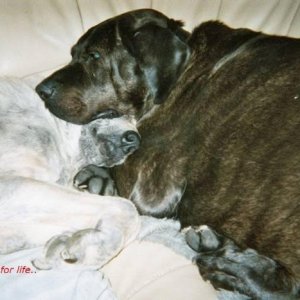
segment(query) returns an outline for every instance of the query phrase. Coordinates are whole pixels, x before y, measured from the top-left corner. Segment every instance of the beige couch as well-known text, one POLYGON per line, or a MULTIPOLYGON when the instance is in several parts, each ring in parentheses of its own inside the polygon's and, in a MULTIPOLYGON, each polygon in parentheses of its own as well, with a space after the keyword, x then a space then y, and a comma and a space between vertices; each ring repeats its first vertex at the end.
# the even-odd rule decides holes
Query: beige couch
MULTIPOLYGON (((38 74, 46 74, 68 62, 70 58, 70 48, 83 32, 93 25, 98 23, 105 19, 129 10, 147 7, 157 9, 174 18, 184 20, 187 29, 191 30, 195 25, 210 19, 218 19, 234 27, 246 27, 271 33, 300 37, 300 0, 8 0, 0 0, 0 76, 32 77, 38 74)), ((192 263, 163 246, 148 242, 135 242, 121 253, 118 257, 105 267, 105 272, 109 278, 114 289, 121 300, 148 300, 216 299, 216 293, 210 285, 201 280, 196 267, 192 263)))

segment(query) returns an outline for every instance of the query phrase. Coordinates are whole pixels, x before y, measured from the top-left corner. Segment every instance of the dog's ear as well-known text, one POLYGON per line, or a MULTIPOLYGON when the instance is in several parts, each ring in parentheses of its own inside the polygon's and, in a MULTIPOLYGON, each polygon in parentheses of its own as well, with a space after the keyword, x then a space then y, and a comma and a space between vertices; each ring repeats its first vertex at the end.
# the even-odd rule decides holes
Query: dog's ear
POLYGON ((153 95, 154 104, 159 104, 163 102, 169 93, 172 87, 179 77, 187 62, 190 52, 189 48, 186 42, 189 36, 188 32, 182 29, 183 22, 170 19, 158 12, 151 10, 137 12, 120 19, 117 26, 120 41, 126 48, 131 55, 135 57, 148 82, 149 87, 153 95))

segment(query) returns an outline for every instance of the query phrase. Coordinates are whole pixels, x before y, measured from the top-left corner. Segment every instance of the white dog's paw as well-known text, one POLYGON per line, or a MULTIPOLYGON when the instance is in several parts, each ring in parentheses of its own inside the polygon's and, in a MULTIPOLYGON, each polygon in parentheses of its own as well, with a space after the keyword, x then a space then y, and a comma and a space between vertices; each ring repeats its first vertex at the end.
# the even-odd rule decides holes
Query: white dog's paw
POLYGON ((114 226, 106 227, 102 225, 102 222, 98 222, 96 228, 80 230, 68 235, 59 235, 52 238, 46 243, 43 254, 40 258, 33 260, 32 263, 37 269, 43 270, 47 270, 55 268, 89 268, 96 269, 100 268, 120 252, 125 245, 124 236, 122 230, 114 226))
POLYGON ((110 175, 109 169, 93 165, 89 165, 80 170, 75 176, 73 182, 74 187, 80 190, 86 190, 91 193, 94 194, 109 196, 117 196, 117 190, 115 184, 110 175))
POLYGON ((60 265, 61 257, 61 253, 64 251, 66 242, 69 238, 71 235, 71 233, 66 233, 68 234, 57 235, 53 237, 49 240, 46 243, 44 247, 43 254, 38 258, 33 260, 32 263, 34 267, 40 270, 48 270, 58 265, 60 265))

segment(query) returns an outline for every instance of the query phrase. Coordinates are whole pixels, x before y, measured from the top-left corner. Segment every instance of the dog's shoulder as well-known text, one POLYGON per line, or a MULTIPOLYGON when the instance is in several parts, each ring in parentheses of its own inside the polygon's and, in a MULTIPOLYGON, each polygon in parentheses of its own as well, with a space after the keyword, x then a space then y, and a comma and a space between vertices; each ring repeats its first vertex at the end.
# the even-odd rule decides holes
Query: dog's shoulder
POLYGON ((215 59, 219 59, 225 55, 233 51, 246 42, 250 39, 262 34, 260 32, 256 32, 249 29, 243 28, 235 29, 228 26, 218 21, 209 21, 202 23, 194 29, 190 37, 189 42, 190 47, 198 54, 204 54, 208 57, 205 58, 215 59))
POLYGON ((204 62, 212 67, 217 63, 226 61, 242 53, 245 54, 251 54, 255 53, 261 57, 265 55, 268 59, 269 64, 270 59, 275 60, 279 58, 283 60, 291 58, 294 59, 297 57, 300 50, 300 39, 293 38, 282 36, 272 35, 246 28, 232 28, 218 21, 208 21, 203 23, 202 23, 193 30, 188 43, 194 53, 195 60, 199 62, 204 62))

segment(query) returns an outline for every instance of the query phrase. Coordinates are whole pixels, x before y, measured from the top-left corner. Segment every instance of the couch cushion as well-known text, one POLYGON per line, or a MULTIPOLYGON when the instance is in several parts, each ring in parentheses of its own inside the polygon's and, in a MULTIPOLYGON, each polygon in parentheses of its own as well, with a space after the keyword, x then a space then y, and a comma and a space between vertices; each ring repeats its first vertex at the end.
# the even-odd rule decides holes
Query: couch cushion
POLYGON ((145 241, 142 242, 136 241, 126 248, 113 260, 102 269, 108 277, 117 296, 123 300, 144 300, 148 299, 163 300, 169 299, 176 300, 188 299, 189 300, 215 300, 217 297, 217 293, 208 282, 204 282, 200 276, 197 267, 188 260, 162 245, 145 241))
POLYGON ((10 1, 0 1, 0 53, 1 57, 0 74, 5 75, 23 76, 28 74, 42 71, 67 62, 70 58, 70 46, 83 32, 78 11, 78 7, 75 0, 66 0, 62 1, 58 0, 45 1, 25 0, 27 1, 10 0, 10 1))
POLYGON ((256 0, 196 0, 99 0, 45 0, 41 1, 35 0, 28 0, 24 1, 18 0, 0 0, 0 54, 1 58, 0 69, 0 75, 24 76, 58 67, 70 61, 70 48, 88 28, 108 18, 132 9, 145 8, 154 8, 176 19, 181 19, 185 21, 187 29, 191 30, 195 25, 210 19, 218 19, 234 27, 247 27, 257 30, 262 30, 269 33, 285 34, 300 37, 300 0, 270 0, 266 1, 256 0))

